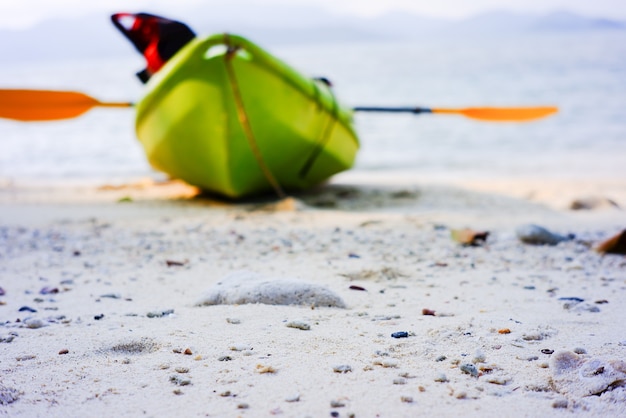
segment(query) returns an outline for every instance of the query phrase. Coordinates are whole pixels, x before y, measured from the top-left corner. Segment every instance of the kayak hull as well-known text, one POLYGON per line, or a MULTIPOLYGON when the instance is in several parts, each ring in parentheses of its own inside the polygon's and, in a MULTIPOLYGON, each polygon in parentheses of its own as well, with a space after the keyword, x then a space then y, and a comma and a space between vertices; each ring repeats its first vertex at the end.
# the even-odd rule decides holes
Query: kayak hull
POLYGON ((137 105, 136 130, 149 162, 155 168, 207 191, 233 198, 262 194, 271 191, 289 191, 307 189, 352 166, 360 144, 351 122, 351 111, 341 107, 327 85, 304 76, 245 39, 237 36, 224 34, 193 40, 180 51, 148 82, 146 94, 137 105))

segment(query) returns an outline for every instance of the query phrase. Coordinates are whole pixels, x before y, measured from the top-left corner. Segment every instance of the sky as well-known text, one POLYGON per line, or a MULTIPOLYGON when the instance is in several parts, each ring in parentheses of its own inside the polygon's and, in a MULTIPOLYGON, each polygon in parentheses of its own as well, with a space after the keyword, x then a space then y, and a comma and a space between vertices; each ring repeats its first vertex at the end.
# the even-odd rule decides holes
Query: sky
POLYGON ((86 14, 107 13, 114 11, 153 11, 173 13, 201 5, 209 10, 211 6, 218 9, 222 5, 244 4, 249 3, 270 8, 277 5, 291 5, 314 6, 338 15, 374 16, 392 11, 405 11, 424 16, 454 19, 464 18, 492 10, 504 10, 527 13, 545 13, 557 10, 567 10, 589 16, 626 20, 626 0, 175 0, 0 0, 0 28, 9 29, 26 28, 48 18, 74 17, 86 14))

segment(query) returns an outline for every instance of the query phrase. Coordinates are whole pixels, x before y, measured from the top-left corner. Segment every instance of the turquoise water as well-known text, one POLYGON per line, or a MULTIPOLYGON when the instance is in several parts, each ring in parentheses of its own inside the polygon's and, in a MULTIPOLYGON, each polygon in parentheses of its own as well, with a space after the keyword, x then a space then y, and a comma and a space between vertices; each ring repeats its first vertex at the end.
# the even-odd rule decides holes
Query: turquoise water
MULTIPOLYGON (((620 31, 592 34, 546 35, 522 38, 489 39, 425 40, 421 43, 397 44, 390 43, 292 46, 268 48, 278 56, 310 76, 324 75, 333 81, 339 97, 348 105, 453 107, 482 106, 557 105, 562 109, 558 115, 535 123, 507 124, 477 122, 459 116, 391 114, 357 114, 354 120, 363 145, 354 170, 412 172, 421 176, 479 177, 506 176, 563 178, 626 177, 626 34, 620 31)), ((150 169, 134 136, 133 113, 131 109, 95 109, 80 118, 60 122, 26 123, 0 120, 0 180, 12 182, 29 181, 125 181, 139 177, 159 176, 150 169)), ((7 63, 0 68, 0 86, 6 88, 40 88, 82 91, 105 101, 135 101, 141 96, 142 87, 132 74, 144 65, 140 57, 127 56, 123 58, 34 64, 7 63)))

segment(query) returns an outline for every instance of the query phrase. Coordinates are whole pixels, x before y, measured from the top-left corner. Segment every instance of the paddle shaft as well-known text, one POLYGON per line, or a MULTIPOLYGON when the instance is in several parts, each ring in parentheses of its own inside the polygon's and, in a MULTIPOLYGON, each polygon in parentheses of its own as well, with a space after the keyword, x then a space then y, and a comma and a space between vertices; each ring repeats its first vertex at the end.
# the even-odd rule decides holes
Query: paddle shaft
POLYGON ((360 106, 352 109, 356 112, 375 112, 398 113, 412 113, 416 114, 425 113, 432 113, 432 109, 428 108, 416 107, 377 107, 360 106))

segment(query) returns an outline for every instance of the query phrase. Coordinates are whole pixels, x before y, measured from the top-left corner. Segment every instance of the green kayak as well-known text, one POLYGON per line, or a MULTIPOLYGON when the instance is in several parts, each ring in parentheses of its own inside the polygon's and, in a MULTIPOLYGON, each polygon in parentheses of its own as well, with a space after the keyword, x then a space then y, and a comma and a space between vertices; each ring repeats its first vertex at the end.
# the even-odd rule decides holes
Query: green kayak
POLYGON ((273 190, 280 195, 287 191, 306 189, 323 182, 336 173, 349 169, 353 164, 360 143, 353 128, 351 110, 341 107, 327 83, 306 77, 246 39, 235 35, 221 34, 203 38, 194 38, 179 51, 147 82, 145 95, 137 105, 136 127, 137 135, 152 166, 157 169, 209 192, 233 198, 262 194, 273 190))

